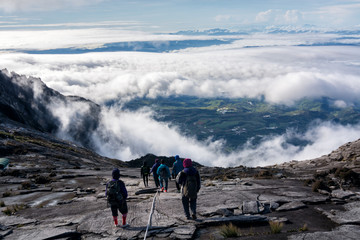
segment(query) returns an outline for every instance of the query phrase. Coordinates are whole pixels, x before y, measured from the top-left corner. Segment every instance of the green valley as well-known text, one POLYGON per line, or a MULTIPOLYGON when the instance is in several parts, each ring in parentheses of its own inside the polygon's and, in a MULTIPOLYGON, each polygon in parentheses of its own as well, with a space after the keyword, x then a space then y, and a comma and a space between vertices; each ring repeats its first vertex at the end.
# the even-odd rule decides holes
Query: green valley
MULTIPOLYGON (((186 136, 194 136, 200 140, 205 140, 211 137, 215 140, 223 139, 226 140, 226 149, 223 150, 229 152, 240 147, 250 139, 254 145, 267 136, 284 134, 289 129, 293 129, 299 133, 305 132, 316 120, 325 121, 329 121, 341 124, 357 124, 360 118, 360 105, 356 104, 348 107, 337 107, 333 100, 328 98, 316 99, 303 99, 290 106, 270 104, 260 99, 243 98, 239 99, 217 98, 200 98, 185 96, 178 97, 158 98, 155 99, 143 98, 138 98, 126 103, 125 108, 131 110, 136 110, 143 107, 149 107, 156 113, 154 118, 158 121, 166 122, 173 126, 177 126, 186 136)), ((308 143, 294 137, 288 140, 295 145, 304 145, 308 143)))

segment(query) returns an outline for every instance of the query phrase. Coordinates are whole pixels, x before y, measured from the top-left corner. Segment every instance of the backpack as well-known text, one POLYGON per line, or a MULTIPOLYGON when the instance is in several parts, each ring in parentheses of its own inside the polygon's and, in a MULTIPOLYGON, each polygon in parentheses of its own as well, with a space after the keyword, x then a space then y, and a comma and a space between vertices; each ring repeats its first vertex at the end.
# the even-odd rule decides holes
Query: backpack
POLYGON ((196 175, 187 175, 185 184, 184 184, 183 188, 183 192, 184 196, 191 199, 195 199, 197 196, 198 185, 196 175))
POLYGON ((149 175, 150 171, 150 168, 147 166, 142 166, 141 171, 143 175, 149 175))
POLYGON ((161 174, 159 174, 161 178, 165 179, 167 176, 167 172, 166 167, 162 167, 159 172, 161 174))
POLYGON ((110 181, 108 185, 107 199, 110 204, 113 203, 121 202, 123 201, 123 197, 121 191, 121 187, 119 181, 110 181))

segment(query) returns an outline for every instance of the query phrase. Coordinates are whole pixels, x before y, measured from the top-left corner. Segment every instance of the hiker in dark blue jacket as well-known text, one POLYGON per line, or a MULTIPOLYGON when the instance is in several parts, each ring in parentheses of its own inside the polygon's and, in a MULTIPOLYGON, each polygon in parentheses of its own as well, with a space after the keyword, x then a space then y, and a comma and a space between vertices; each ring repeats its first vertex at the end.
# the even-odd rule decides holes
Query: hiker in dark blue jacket
MULTIPOLYGON (((184 169, 183 164, 183 163, 179 157, 179 155, 176 155, 175 158, 175 162, 173 163, 172 176, 174 180, 178 174, 184 169)), ((179 193, 181 188, 180 186, 176 181, 176 187, 178 191, 179 193)))
POLYGON ((105 194, 108 198, 108 202, 110 205, 111 210, 115 226, 118 227, 127 227, 130 225, 126 224, 126 220, 128 211, 126 200, 128 196, 127 190, 123 181, 119 180, 120 176, 120 171, 118 168, 114 168, 116 169, 113 169, 112 174, 113 179, 109 182, 107 183, 106 188, 105 194), (116 182, 122 196, 122 200, 111 199, 109 198, 110 186, 115 182, 116 182), (122 225, 118 225, 118 212, 119 210, 122 215, 122 225))
POLYGON ((165 165, 165 162, 163 158, 161 161, 161 165, 159 167, 157 171, 158 177, 159 175, 159 179, 161 191, 167 192, 168 188, 168 180, 170 177, 170 171, 168 167, 168 166, 165 165))
POLYGON ((148 177, 150 173, 150 167, 146 165, 148 164, 145 162, 144 162, 142 167, 141 168, 141 175, 143 179, 144 185, 146 187, 148 187, 148 177))
POLYGON ((151 169, 150 173, 153 173, 153 175, 156 187, 159 187, 160 185, 159 181, 159 177, 157 173, 157 170, 160 165, 159 160, 157 159, 155 159, 155 162, 151 169))
POLYGON ((196 219, 196 213, 197 193, 199 192, 201 185, 200 175, 198 171, 192 166, 192 160, 188 158, 186 158, 183 162, 184 170, 180 172, 176 178, 176 181, 182 186, 181 191, 182 189, 182 202, 185 214, 187 219, 190 219, 189 203, 192 214, 192 219, 196 219))

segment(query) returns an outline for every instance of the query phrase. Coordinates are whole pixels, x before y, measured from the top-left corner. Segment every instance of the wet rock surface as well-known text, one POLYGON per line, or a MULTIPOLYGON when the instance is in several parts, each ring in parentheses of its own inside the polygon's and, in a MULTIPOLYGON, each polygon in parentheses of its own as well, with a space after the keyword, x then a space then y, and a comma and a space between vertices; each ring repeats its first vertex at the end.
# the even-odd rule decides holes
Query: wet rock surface
MULTIPOLYGON (((303 182, 295 179, 261 179, 248 178, 223 181, 207 179, 203 179, 202 186, 198 198, 198 220, 186 220, 181 203, 181 194, 177 192, 174 181, 170 180, 169 193, 157 193, 155 203, 155 209, 152 219, 152 225, 148 230, 148 239, 204 239, 208 237, 223 238, 219 233, 221 226, 232 223, 244 231, 244 239, 250 239, 273 238, 275 234, 269 234, 270 229, 268 221, 277 221, 285 223, 283 233, 273 239, 312 239, 322 234, 327 237, 331 232, 333 237, 341 236, 345 228, 335 228, 336 224, 348 225, 359 224, 360 206, 358 201, 352 201, 348 199, 346 204, 342 205, 333 204, 330 197, 324 202, 324 196, 303 185, 303 182), (298 230, 305 224, 309 227, 307 233, 302 233, 298 230), (255 229, 261 234, 252 236, 250 231, 255 229)), ((129 194, 128 203, 129 211, 127 219, 130 227, 124 229, 113 226, 111 212, 107 205, 105 197, 105 183, 110 180, 111 169, 92 170, 86 169, 66 169, 56 172, 56 178, 49 183, 41 185, 25 193, 18 189, 18 181, 9 184, 11 176, 4 176, 0 177, 1 188, 11 192, 10 196, 2 198, 5 205, 4 210, 16 203, 20 207, 9 216, 3 212, 0 218, 1 229, 0 234, 6 239, 143 239, 145 233, 154 196, 154 182, 150 179, 150 187, 144 188, 139 175, 140 170, 136 168, 121 168, 122 179, 126 184, 129 194), (61 174, 74 176, 70 178, 63 178, 61 174)), ((358 233, 356 226, 352 234, 358 233)), ((351 194, 358 195, 357 191, 351 194)))

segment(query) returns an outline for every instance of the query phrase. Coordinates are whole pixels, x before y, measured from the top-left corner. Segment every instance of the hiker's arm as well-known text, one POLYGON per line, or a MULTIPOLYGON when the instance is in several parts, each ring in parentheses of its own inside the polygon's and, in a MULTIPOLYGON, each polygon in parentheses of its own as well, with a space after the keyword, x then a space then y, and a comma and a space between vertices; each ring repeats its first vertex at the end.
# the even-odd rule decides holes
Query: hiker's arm
POLYGON ((122 184, 121 185, 121 192, 123 195, 124 199, 127 199, 128 195, 127 190, 124 183, 122 184))
POLYGON ((186 174, 182 171, 180 172, 179 173, 176 178, 178 184, 183 185, 183 184, 185 180, 186 174))
POLYGON ((160 165, 157 169, 156 174, 159 175, 160 175, 160 170, 159 172, 160 168, 160 165))
POLYGON ((167 170, 168 178, 171 179, 170 169, 168 167, 167 170))
POLYGON ((199 191, 201 187, 201 180, 199 172, 197 172, 196 176, 198 189, 196 190, 199 191))

